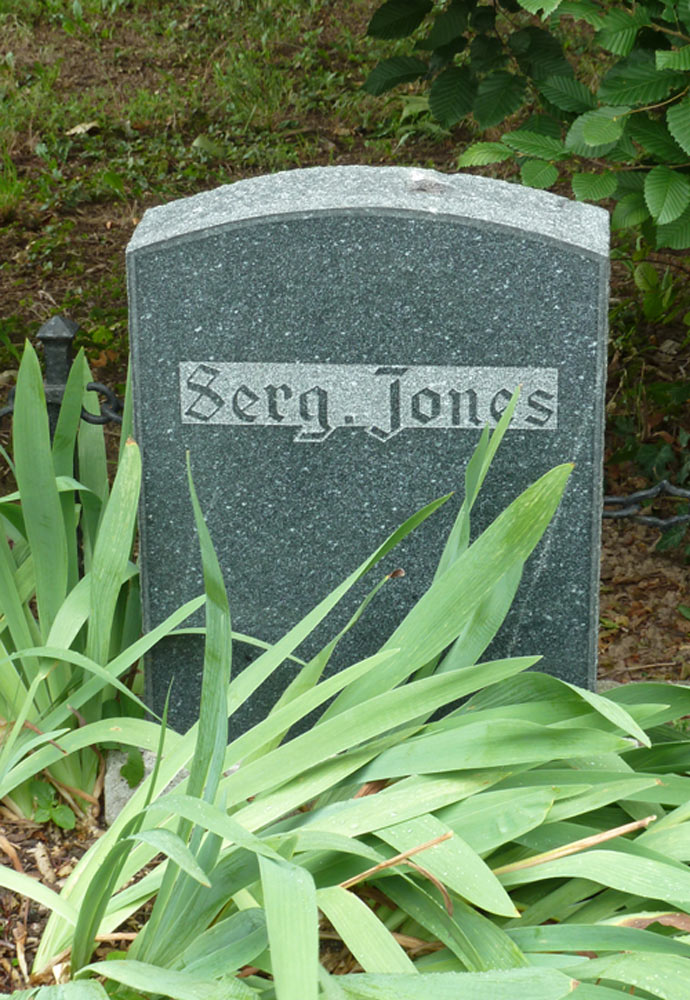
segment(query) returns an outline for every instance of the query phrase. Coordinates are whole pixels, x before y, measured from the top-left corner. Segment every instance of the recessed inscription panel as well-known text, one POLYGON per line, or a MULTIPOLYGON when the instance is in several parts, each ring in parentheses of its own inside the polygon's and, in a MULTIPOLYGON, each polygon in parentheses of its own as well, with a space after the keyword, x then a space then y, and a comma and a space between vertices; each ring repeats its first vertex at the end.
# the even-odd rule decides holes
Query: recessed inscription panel
POLYGON ((410 366, 380 365, 239 363, 186 361, 179 363, 181 417, 184 424, 209 424, 248 427, 296 427, 295 442, 322 442, 340 427, 357 427, 384 443, 405 429, 473 429, 497 423, 517 385, 522 387, 512 429, 556 431, 558 424, 558 371, 553 368, 410 366))

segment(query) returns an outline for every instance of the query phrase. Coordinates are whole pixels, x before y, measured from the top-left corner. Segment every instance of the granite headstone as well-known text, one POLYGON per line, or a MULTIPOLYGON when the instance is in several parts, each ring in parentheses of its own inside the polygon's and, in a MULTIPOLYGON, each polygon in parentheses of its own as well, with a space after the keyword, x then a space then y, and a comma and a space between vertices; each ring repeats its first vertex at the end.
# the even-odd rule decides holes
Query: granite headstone
MULTIPOLYGON (((590 688, 595 678, 608 274, 608 215, 598 208, 504 182, 409 168, 332 167, 300 170, 246 180, 147 211, 127 250, 136 435, 144 457, 140 556, 145 624, 152 627, 202 588, 200 561, 185 473, 185 452, 189 448, 199 497, 226 577, 235 629, 273 643, 375 549, 406 517, 435 497, 457 489, 456 496, 375 570, 377 577, 402 565, 406 577, 388 584, 335 654, 333 670, 375 651, 428 586, 462 496, 465 466, 485 423, 494 426, 517 384, 523 385, 517 413, 475 507, 474 530, 483 529, 524 488, 556 463, 572 459, 576 466, 555 521, 526 567, 514 607, 485 657, 542 653, 545 671, 590 688)), ((171 722, 183 731, 196 719, 203 650, 196 636, 162 642, 149 659, 146 673, 148 701, 158 710, 174 675, 171 722)), ((243 710, 240 730, 261 719, 295 670, 286 663, 243 710)), ((372 584, 367 580, 299 652, 308 657, 342 626, 372 584)), ((248 647, 237 644, 232 669, 249 662, 248 647)))

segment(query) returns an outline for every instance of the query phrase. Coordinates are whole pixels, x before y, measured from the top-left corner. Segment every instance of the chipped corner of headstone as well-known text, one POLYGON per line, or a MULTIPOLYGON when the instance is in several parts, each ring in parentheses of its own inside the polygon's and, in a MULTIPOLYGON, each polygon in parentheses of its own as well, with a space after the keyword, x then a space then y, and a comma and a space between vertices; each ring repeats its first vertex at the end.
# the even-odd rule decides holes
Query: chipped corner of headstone
POLYGON ((407 190, 413 194, 431 194, 433 195, 452 194, 453 189, 451 184, 443 179, 445 175, 429 170, 424 170, 417 168, 411 168, 407 182, 407 190))

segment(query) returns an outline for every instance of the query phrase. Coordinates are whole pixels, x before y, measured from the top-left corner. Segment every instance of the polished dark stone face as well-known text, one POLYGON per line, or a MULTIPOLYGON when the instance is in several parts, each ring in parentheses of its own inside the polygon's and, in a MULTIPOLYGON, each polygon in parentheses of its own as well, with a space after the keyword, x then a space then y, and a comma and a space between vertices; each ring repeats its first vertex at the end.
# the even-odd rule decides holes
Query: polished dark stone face
MULTIPOLYGON (((430 582, 462 498, 465 467, 485 422, 494 426, 517 384, 523 385, 517 413, 475 507, 473 535, 486 526, 519 492, 556 463, 577 463, 561 507, 546 537, 528 563, 514 607, 486 656, 544 654, 543 669, 574 683, 591 687, 594 681, 603 422, 608 218, 598 209, 500 182, 401 168, 345 168, 298 171, 246 181, 147 212, 128 250, 136 434, 144 452, 141 558, 145 620, 150 628, 202 589, 199 552, 186 484, 185 451, 189 448, 197 491, 225 574, 235 629, 273 643, 337 585, 407 517, 427 502, 454 489, 457 495, 373 572, 298 652, 307 659, 339 630, 380 576, 402 565, 406 576, 388 583, 332 658, 334 670, 377 650, 430 582)), ((147 693, 159 710, 173 673, 172 721, 182 731, 195 721, 202 657, 197 639, 182 638, 160 645, 147 664, 147 693)), ((248 703, 232 726, 238 732, 262 718, 296 669, 287 664, 248 703)), ((233 670, 248 663, 248 647, 236 644, 233 670)))

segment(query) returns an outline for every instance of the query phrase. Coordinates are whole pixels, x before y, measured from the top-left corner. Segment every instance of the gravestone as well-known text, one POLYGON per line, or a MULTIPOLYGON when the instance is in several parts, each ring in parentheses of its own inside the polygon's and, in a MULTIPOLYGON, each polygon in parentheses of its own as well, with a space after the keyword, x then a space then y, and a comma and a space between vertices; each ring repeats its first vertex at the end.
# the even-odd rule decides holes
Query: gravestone
MULTIPOLYGON (((342 627, 377 578, 401 565, 407 575, 388 584, 335 653, 333 670, 374 652, 427 588, 462 497, 465 467, 484 424, 495 425, 518 383, 523 386, 516 414, 474 509, 473 531, 484 528, 518 493, 555 464, 572 459, 576 466, 557 516, 526 568, 513 610, 484 658, 542 653, 544 670, 588 688, 595 680, 608 261, 608 217, 604 210, 505 182, 406 168, 334 167, 299 170, 247 180, 147 211, 127 249, 135 423, 144 463, 140 555, 145 623, 150 628, 202 589, 200 561, 185 473, 185 452, 189 448, 197 490, 226 578, 235 629, 273 643, 355 568, 407 517, 431 500, 454 489, 458 493, 373 572, 299 653, 308 658, 342 627)), ((170 677, 174 676, 171 722, 184 731, 196 718, 203 649, 197 636, 166 640, 149 659, 146 675, 149 704, 160 711, 170 677)), ((295 671, 286 663, 243 710, 240 730, 261 719, 295 671)), ((232 670, 248 663, 248 647, 237 645, 232 670)))

